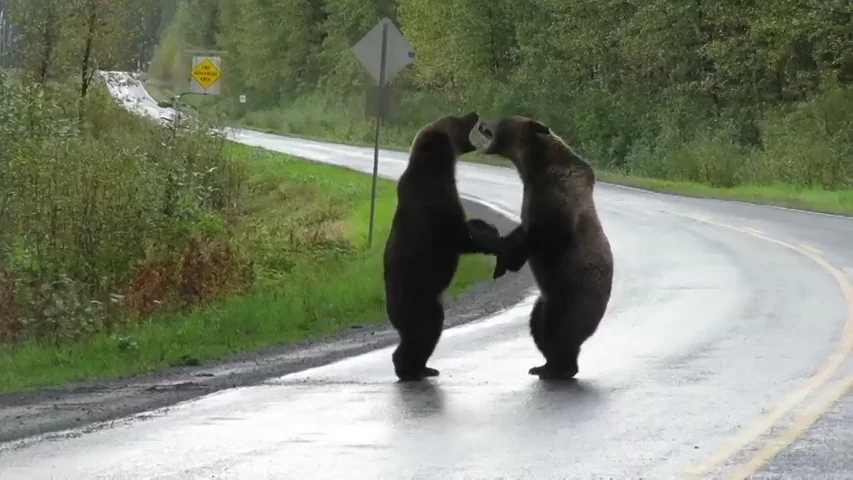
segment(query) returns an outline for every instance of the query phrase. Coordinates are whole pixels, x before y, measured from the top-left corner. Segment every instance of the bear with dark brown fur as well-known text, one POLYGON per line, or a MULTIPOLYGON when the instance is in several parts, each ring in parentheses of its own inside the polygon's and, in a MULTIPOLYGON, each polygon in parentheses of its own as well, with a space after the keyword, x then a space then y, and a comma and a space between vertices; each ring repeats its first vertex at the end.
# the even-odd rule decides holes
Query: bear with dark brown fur
POLYGON ((541 292, 530 315, 530 331, 536 345, 545 358, 545 364, 530 369, 528 373, 544 378, 573 378, 578 372, 578 358, 582 344, 595 333, 608 305, 611 294, 614 262, 610 244, 599 220, 593 197, 595 174, 592 166, 542 123, 523 116, 510 116, 491 122, 482 121, 471 131, 470 139, 484 154, 493 154, 509 159, 515 166, 523 185, 521 224, 504 238, 504 252, 498 255, 494 276, 498 278, 508 270, 516 272, 528 261, 541 292))
POLYGON ((443 330, 444 316, 443 296, 457 270, 460 255, 478 253, 497 255, 502 245, 500 234, 494 226, 480 219, 467 220, 456 186, 455 167, 459 156, 475 150, 469 139, 469 133, 480 118, 474 111, 466 115, 442 117, 422 128, 416 135, 411 146, 408 164, 397 185, 398 203, 384 251, 384 276, 387 314, 401 341, 392 356, 396 374, 400 380, 416 380, 440 374, 438 370, 425 366, 434 351, 443 330))

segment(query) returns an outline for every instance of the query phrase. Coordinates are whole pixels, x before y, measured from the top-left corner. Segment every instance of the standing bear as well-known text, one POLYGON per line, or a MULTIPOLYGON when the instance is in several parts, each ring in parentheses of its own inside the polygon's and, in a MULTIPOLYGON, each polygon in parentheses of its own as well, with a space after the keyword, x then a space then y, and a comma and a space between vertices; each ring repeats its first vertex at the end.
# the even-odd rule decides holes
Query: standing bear
POLYGON ((545 364, 530 369, 529 373, 544 379, 573 378, 578 372, 578 358, 582 344, 595 333, 609 303, 613 276, 613 257, 610 244, 599 220, 593 197, 595 174, 592 166, 542 123, 522 116, 512 116, 489 122, 482 121, 470 132, 470 139, 484 154, 493 154, 509 159, 516 168, 523 185, 523 199, 521 209, 521 225, 504 237, 504 252, 498 255, 493 278, 501 277, 507 269, 516 272, 528 261, 541 293, 530 313, 530 331, 536 345, 545 358, 545 364))
POLYGON ((478 113, 473 112, 460 116, 445 116, 423 127, 414 137, 407 166, 397 184, 397 205, 384 253, 384 277, 387 314, 401 341, 392 356, 395 372, 401 381, 415 380, 438 375, 439 370, 425 366, 441 336, 445 317, 443 297, 457 270, 460 255, 478 253, 497 255, 503 243, 497 228, 480 219, 467 220, 456 186, 455 169, 458 156, 475 150, 469 139, 469 133, 479 120, 478 113))

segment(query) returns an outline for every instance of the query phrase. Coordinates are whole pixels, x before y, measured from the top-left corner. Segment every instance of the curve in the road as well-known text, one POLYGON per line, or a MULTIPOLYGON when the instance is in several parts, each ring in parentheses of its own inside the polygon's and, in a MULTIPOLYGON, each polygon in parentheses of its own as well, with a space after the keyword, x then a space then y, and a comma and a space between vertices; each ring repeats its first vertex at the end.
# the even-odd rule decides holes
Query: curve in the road
POLYGON ((753 455, 751 459, 735 467, 726 478, 731 479, 745 479, 756 472, 799 438, 824 414, 837 402, 843 397, 850 392, 853 387, 853 374, 836 383, 813 403, 806 413, 798 417, 794 423, 786 430, 772 439, 760 450, 753 455))
MULTIPOLYGON (((853 286, 844 273, 821 257, 821 252, 813 247, 806 245, 795 245, 769 237, 764 232, 748 227, 739 227, 707 219, 701 216, 691 215, 691 218, 720 227, 742 232, 797 252, 811 260, 835 279, 847 305, 848 313, 837 348, 816 373, 804 384, 782 399, 775 408, 740 432, 724 447, 699 464, 687 471, 687 475, 698 476, 706 474, 758 439, 777 424, 786 414, 799 405, 810 395, 817 391, 832 378, 853 350, 853 286)), ((749 460, 737 467, 730 478, 745 478, 759 469, 786 445, 791 443, 796 437, 791 438, 791 432, 804 432, 807 426, 817 420, 813 409, 809 414, 799 416, 789 430, 777 437, 768 441, 768 446, 758 452, 749 460), (785 438, 784 442, 778 439, 785 438)), ((840 386, 831 392, 829 398, 839 399, 847 391, 846 379, 841 381, 840 386), (835 395, 839 387, 842 393, 835 395)), ((817 401, 824 411, 835 402, 817 401)))
MULTIPOLYGON (((525 364, 539 360, 525 328, 529 305, 521 305, 491 319, 448 330, 436 354, 437 368, 447 373, 435 382, 407 389, 390 382, 385 349, 267 382, 262 386, 231 390, 179 405, 146 421, 130 421, 90 433, 34 442, 0 452, 0 463, 11 478, 40 478, 53 472, 81 476, 113 475, 256 478, 283 471, 297 478, 329 474, 328 478, 392 476, 550 478, 555 472, 579 478, 606 476, 668 478, 706 457, 700 449, 736 440, 703 465, 717 470, 751 444, 785 417, 795 415, 786 434, 737 462, 739 475, 772 458, 773 449, 798 432, 822 406, 818 403, 800 419, 802 400, 828 382, 849 353, 851 305, 848 282, 828 258, 851 261, 850 252, 837 238, 853 238, 853 222, 780 211, 778 221, 770 220, 767 209, 633 192, 604 185, 597 190, 605 224, 618 258, 614 300, 599 333, 585 346, 579 383, 572 389, 557 389, 528 378, 525 364), (781 398, 782 415, 762 415, 763 407, 781 398), (820 238, 809 242, 804 224, 820 238), (813 244, 824 252, 823 256, 800 244, 813 244), (732 425, 754 425, 738 433, 732 425)), ((367 172, 372 170, 370 150, 229 129, 233 140, 367 172)), ((487 199, 493 206, 517 213, 521 193, 516 173, 508 168, 459 164, 459 190, 473 199, 487 199)), ((112 88, 138 111, 162 114, 138 83, 112 88)), ((404 153, 382 151, 382 176, 393 179, 406 167, 404 153)))

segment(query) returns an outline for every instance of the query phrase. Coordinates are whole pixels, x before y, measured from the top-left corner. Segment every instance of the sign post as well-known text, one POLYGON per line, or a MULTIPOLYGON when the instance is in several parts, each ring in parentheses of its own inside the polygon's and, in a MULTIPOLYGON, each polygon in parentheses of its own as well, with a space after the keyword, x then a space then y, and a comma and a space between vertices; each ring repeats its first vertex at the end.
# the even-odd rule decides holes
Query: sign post
POLYGON ((372 247, 374 230, 376 191, 378 172, 378 156, 380 128, 382 118, 386 84, 400 71, 413 61, 415 53, 411 45, 389 18, 383 18, 377 25, 351 48, 361 64, 378 85, 378 94, 374 142, 374 154, 368 239, 368 246, 372 247))

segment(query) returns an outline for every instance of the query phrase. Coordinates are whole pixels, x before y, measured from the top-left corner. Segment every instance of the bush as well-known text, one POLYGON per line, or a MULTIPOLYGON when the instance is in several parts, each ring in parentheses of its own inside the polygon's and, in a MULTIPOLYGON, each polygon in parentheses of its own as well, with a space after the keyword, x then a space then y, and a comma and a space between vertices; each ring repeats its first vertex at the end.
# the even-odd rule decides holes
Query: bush
POLYGON ((127 309, 139 313, 151 313, 152 303, 169 304, 165 289, 174 292, 182 304, 192 304, 212 298, 234 287, 231 279, 214 278, 212 271, 237 279, 245 259, 224 234, 230 214, 238 208, 244 174, 241 166, 226 155, 222 138, 212 138, 202 128, 172 134, 147 119, 138 118, 120 109, 102 87, 92 91, 87 101, 84 121, 77 118, 73 93, 63 85, 26 85, 5 76, 0 83, 0 136, 7 142, 0 156, 0 314, 0 336, 7 340, 47 339, 60 340, 94 331, 111 330, 127 309), (166 288, 161 277, 176 276, 175 288, 166 288))

